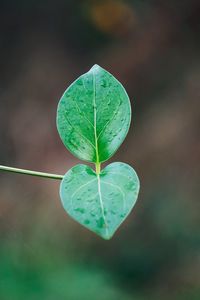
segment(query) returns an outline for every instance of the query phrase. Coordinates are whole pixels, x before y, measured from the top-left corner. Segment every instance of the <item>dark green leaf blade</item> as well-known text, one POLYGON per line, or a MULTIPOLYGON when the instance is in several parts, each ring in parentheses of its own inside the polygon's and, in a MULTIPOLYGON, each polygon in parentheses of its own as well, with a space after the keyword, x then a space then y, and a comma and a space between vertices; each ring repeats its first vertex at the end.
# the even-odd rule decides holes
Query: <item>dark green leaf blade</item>
POLYGON ((132 209, 137 199, 140 185, 138 177, 134 169, 126 164, 117 162, 109 165, 98 175, 88 166, 84 165, 78 165, 69 170, 65 175, 61 183, 60 192, 61 200, 64 208, 70 216, 81 224, 105 239, 110 239, 119 226, 126 218, 132 209))
POLYGON ((63 95, 58 105, 57 116, 57 128, 60 136, 64 144, 73 155, 83 160, 96 163, 105 161, 111 157, 117 150, 125 138, 129 129, 131 117, 131 108, 128 96, 124 88, 115 77, 105 70, 97 65, 95 65, 86 73, 81 76, 75 81, 70 86, 63 95))

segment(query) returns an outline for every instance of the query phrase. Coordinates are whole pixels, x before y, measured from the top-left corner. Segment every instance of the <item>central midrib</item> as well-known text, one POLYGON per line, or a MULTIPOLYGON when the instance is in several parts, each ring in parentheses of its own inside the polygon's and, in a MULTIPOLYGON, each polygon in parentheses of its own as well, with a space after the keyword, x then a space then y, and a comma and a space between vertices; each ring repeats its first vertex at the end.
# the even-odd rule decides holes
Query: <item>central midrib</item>
MULTIPOLYGON (((95 74, 94 70, 92 70, 93 80, 93 91, 94 89, 93 98, 94 116, 94 136, 95 140, 96 156, 96 165, 100 163, 99 160, 98 144, 97 133, 97 115, 96 98, 96 81, 95 74)), ((97 178, 98 190, 100 205, 104 222, 106 231, 106 235, 108 234, 108 230, 106 221, 104 212, 104 208, 101 191, 100 176, 101 175, 97 174, 97 178)))
POLYGON ((94 115, 94 135, 95 141, 96 157, 96 163, 99 164, 99 156, 98 147, 97 130, 97 116, 96 99, 96 80, 94 70, 92 71, 93 79, 93 91, 94 91, 93 95, 93 99, 94 115))
POLYGON ((104 211, 104 207, 102 198, 101 189, 100 179, 100 175, 98 173, 97 177, 98 191, 99 196, 100 204, 101 209, 104 222, 105 225, 106 235, 108 235, 108 228, 106 220, 104 211))

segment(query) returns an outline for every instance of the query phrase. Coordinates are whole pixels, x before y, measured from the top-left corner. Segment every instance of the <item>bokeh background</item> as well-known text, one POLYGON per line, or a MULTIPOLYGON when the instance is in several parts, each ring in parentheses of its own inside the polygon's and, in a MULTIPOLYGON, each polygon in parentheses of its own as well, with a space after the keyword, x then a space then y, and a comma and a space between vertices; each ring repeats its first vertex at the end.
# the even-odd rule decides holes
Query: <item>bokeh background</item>
POLYGON ((63 92, 70 83, 96 63, 108 70, 122 82, 130 96, 133 112, 132 124, 125 142, 111 160, 130 163, 137 171, 141 180, 141 190, 138 201, 132 213, 110 241, 105 241, 80 226, 66 215, 61 205, 58 193, 59 181, 0 172, 0 300, 42 299, 47 300, 61 299, 77 300, 81 299, 112 300, 176 299, 189 300, 200 299, 200 198, 200 53, 200 2, 193 0, 154 0, 144 1, 84 0, 80 1, 70 0, 46 1, 0 0, 0 164, 63 174, 72 166, 79 163, 64 147, 57 133, 55 123, 57 103, 63 92))

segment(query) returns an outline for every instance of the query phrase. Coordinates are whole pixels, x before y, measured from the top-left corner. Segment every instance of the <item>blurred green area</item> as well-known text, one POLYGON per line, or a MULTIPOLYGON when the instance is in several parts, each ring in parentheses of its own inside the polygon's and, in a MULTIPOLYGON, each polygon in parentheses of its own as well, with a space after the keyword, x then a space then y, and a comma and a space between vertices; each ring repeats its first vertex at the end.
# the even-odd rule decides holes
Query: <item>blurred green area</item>
POLYGON ((80 1, 5 1, 0 0, 0 147, 0 164, 63 174, 72 166, 79 163, 63 146, 56 131, 55 120, 57 103, 63 92, 71 82, 96 63, 108 70, 123 83, 130 97, 133 110, 133 118, 131 128, 126 140, 112 160, 127 162, 135 168, 141 178, 141 192, 135 209, 110 241, 104 241, 77 224, 66 215, 61 206, 58 194, 59 182, 10 174, 0 174, 0 300, 47 299, 98 299, 104 300, 120 299, 137 300, 150 299, 195 300, 200 298, 200 219, 199 215, 200 173, 200 142, 199 138, 200 118, 200 38, 200 4, 197 0, 143 1, 92 0, 80 1))

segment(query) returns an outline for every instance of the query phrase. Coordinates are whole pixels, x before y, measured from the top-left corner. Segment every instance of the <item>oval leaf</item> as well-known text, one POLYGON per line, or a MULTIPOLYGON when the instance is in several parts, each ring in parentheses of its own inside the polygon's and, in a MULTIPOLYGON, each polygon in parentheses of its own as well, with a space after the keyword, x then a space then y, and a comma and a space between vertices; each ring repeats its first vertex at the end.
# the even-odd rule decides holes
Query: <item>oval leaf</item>
POLYGON ((61 183, 60 192, 61 200, 64 208, 71 217, 89 229, 105 239, 110 239, 116 230, 125 219, 133 207, 137 199, 140 185, 138 177, 135 171, 127 164, 117 162, 109 165, 98 175, 88 166, 84 165, 78 165, 69 170, 65 175, 61 183))
POLYGON ((130 125, 131 115, 131 110, 129 98, 125 90, 118 80, 108 72, 95 64, 90 71, 79 77, 64 93, 58 105, 57 116, 57 125, 58 131, 63 142, 70 152, 80 159, 95 163, 105 161, 113 155, 119 147, 125 138, 130 125))

